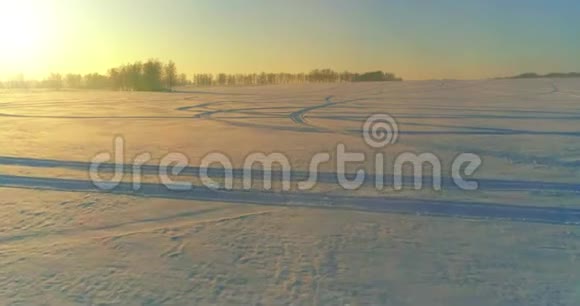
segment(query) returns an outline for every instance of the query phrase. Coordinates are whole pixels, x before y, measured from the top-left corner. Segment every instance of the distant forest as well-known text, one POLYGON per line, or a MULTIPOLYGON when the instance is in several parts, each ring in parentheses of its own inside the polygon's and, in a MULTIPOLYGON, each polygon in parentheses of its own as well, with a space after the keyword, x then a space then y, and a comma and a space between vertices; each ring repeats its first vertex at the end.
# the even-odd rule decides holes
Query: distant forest
POLYGON ((158 60, 152 59, 145 62, 135 62, 110 69, 106 75, 94 73, 84 75, 78 74, 66 74, 52 73, 45 79, 41 81, 26 81, 22 75, 0 84, 0 88, 47 88, 59 90, 64 88, 79 89, 107 89, 127 91, 170 91, 177 86, 229 86, 283 84, 318 83, 402 81, 403 80, 391 73, 386 73, 382 71, 376 71, 363 73, 337 72, 330 69, 315 69, 308 73, 267 73, 231 74, 222 73, 216 74, 193 74, 190 79, 185 73, 179 73, 174 62, 163 63, 158 60))
POLYGON ((580 78, 580 73, 574 72, 570 72, 572 73, 552 73, 541 75, 542 74, 532 73, 525 73, 518 75, 505 78, 503 79, 523 79, 544 78, 580 78))

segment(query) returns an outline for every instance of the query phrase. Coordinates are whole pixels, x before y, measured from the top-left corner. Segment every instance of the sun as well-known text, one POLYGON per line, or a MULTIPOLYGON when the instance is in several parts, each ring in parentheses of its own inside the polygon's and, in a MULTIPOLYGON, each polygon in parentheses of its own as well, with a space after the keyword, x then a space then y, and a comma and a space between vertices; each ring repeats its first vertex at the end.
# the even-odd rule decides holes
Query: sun
POLYGON ((13 60, 23 60, 42 52, 49 42, 50 16, 44 5, 37 1, 0 0, 0 57, 13 60))

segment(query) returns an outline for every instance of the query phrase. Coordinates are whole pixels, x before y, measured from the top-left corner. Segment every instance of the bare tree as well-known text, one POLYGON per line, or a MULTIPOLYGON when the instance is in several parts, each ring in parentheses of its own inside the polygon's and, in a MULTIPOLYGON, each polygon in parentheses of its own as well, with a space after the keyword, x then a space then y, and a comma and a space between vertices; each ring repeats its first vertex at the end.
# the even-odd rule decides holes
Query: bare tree
POLYGON ((178 75, 177 85, 182 86, 189 85, 189 80, 187 79, 187 75, 184 73, 182 73, 178 75))
POLYGON ((63 86, 63 82, 62 75, 57 73, 51 73, 49 77, 45 80, 44 85, 49 88, 57 90, 60 90, 63 86))
POLYGON ((159 91, 163 89, 162 79, 163 69, 163 65, 157 60, 150 59, 143 66, 143 76, 144 86, 142 90, 153 91, 159 91))
POLYGON ((166 64, 164 68, 164 72, 165 82, 168 89, 171 90, 175 84, 177 79, 177 71, 175 63, 173 61, 169 61, 168 64, 166 64))
POLYGON ((67 74, 65 77, 65 83, 68 88, 81 88, 82 86, 82 76, 79 74, 67 74))

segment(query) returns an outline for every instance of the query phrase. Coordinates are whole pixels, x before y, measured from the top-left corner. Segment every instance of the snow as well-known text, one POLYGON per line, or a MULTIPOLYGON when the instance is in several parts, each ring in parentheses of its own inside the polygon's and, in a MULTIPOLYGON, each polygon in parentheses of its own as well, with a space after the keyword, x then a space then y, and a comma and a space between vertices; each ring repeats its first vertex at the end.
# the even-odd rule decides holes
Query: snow
MULTIPOLYGON (((85 91, 0 91, 0 231, 0 300, 2 304, 107 305, 257 304, 340 305, 574 305, 580 298, 579 232, 580 124, 580 79, 537 79, 529 80, 413 81, 390 83, 322 84, 211 88, 181 88, 172 93, 85 91), (336 144, 344 144, 349 151, 366 153, 367 162, 349 164, 348 173, 362 168, 374 174, 373 156, 381 151, 390 165, 400 152, 432 152, 442 160, 444 180, 442 190, 376 190, 371 180, 356 190, 345 190, 336 183, 336 144), (242 175, 235 175, 233 191, 206 190, 196 175, 202 159, 211 152, 220 152, 230 157, 235 169, 242 170, 245 156, 255 152, 283 152, 292 164, 292 190, 279 194, 281 173, 274 169, 274 192, 264 190, 257 171, 251 190, 242 192, 242 175), (142 190, 132 192, 129 187, 106 192, 97 190, 89 181, 88 166, 95 154, 112 150, 115 136, 124 137, 126 165, 137 155, 147 151, 154 157, 144 169, 142 190), (399 141, 380 150, 365 145, 360 130, 367 116, 386 112, 399 122, 399 141), (479 191, 461 191, 449 183, 451 162, 459 153, 477 153, 484 162, 474 176, 481 181, 479 191), (164 189, 157 174, 159 161, 169 152, 184 154, 191 167, 172 179, 191 182, 197 189, 180 193, 164 189), (319 183, 311 190, 301 191, 295 186, 306 175, 313 154, 330 152, 332 162, 322 164, 319 183)), ((131 173, 126 173, 123 186, 131 185, 131 173)), ((221 173, 214 168, 211 176, 218 181, 221 173)))

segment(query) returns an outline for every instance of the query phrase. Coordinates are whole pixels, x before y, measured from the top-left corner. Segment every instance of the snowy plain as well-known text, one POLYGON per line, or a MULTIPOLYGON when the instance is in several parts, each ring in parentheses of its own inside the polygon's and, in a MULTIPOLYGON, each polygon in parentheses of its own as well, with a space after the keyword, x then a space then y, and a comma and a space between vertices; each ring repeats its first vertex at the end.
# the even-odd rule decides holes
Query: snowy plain
MULTIPOLYGON (((13 305, 212 305, 576 305, 580 299, 580 107, 580 79, 535 79, 529 80, 422 81, 211 88, 180 88, 170 93, 90 91, 0 91, 0 304, 13 305), (337 184, 335 162, 322 164, 320 181, 312 190, 279 192, 280 182, 274 182, 275 191, 264 191, 257 175, 251 190, 240 191, 240 176, 235 179, 235 191, 213 191, 203 188, 195 174, 201 161, 208 153, 221 152, 231 159, 235 169, 242 170, 245 156, 254 152, 286 154, 291 163, 294 177, 303 178, 314 153, 335 152, 338 143, 370 157, 379 152, 389 159, 402 152, 431 152, 442 160, 444 176, 442 191, 375 189, 372 181, 355 190, 346 190, 337 184), (112 150, 116 135, 125 140, 124 164, 129 165, 134 156, 148 151, 153 157, 143 175, 145 188, 136 192, 124 187, 109 191, 97 190, 89 180, 90 160, 98 153, 112 150), (389 113, 399 124, 399 141, 380 150, 366 145, 359 130, 369 114, 389 113), (156 175, 158 161, 173 151, 187 156, 191 167, 173 179, 190 181, 197 188, 186 192, 165 191, 156 175), (472 177, 481 183, 478 191, 461 191, 447 183, 451 161, 460 153, 477 153, 484 163, 472 177)), ((374 173, 371 157, 366 162, 350 164, 349 174, 361 168, 374 173)), ((131 184, 131 173, 127 172, 123 183, 131 184)))

